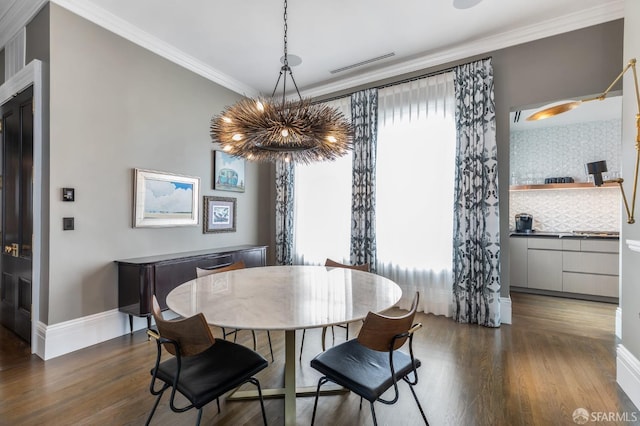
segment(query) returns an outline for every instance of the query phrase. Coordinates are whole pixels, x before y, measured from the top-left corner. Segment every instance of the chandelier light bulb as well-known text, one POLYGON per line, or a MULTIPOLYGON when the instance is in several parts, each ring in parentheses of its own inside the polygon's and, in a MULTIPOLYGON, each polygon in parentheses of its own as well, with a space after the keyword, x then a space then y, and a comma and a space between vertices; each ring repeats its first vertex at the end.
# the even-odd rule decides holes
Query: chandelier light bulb
POLYGON ((243 139, 243 136, 241 134, 237 133, 233 135, 232 138, 233 141, 239 141, 243 139))
POLYGON ((282 137, 286 137, 285 138, 289 136, 289 132, 286 128, 281 131, 281 133, 282 137))
POLYGON ((223 148, 223 151, 228 152, 230 152, 232 149, 233 148, 229 145, 225 145, 223 148))
POLYGON ((233 121, 228 117, 224 116, 223 118, 222 116, 222 120, 226 123, 230 123, 233 121))
POLYGON ((334 136, 330 135, 326 137, 326 140, 332 143, 336 143, 337 141, 337 140, 334 136))
POLYGON ((257 109, 261 112, 264 112, 264 108, 265 110, 263 103, 259 101, 257 101, 256 104, 257 109))

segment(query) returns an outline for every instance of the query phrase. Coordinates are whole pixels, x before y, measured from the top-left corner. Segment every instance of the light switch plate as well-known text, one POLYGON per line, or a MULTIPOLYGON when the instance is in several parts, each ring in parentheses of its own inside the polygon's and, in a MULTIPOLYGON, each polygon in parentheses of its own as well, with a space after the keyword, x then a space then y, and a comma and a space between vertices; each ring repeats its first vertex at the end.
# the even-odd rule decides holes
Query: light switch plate
POLYGON ((72 217, 67 217, 63 218, 63 230, 74 230, 74 218, 72 217))
POLYGON ((69 201, 73 202, 75 199, 75 189, 73 188, 62 188, 62 200, 65 201, 69 201))

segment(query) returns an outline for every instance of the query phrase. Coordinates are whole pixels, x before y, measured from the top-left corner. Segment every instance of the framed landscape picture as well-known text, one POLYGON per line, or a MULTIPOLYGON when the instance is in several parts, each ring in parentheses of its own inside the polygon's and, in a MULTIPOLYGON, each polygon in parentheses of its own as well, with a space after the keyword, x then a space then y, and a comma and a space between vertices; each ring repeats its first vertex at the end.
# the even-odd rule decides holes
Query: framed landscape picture
POLYGON ((213 189, 225 191, 245 192, 245 160, 228 154, 222 151, 213 151, 214 155, 214 166, 213 189))
POLYGON ((204 196, 203 199, 203 226, 204 233, 231 232, 236 232, 236 198, 209 196, 204 196))
POLYGON ((199 215, 198 206, 200 179, 195 177, 142 169, 134 169, 134 178, 133 227, 161 227, 190 226, 199 224, 199 215))

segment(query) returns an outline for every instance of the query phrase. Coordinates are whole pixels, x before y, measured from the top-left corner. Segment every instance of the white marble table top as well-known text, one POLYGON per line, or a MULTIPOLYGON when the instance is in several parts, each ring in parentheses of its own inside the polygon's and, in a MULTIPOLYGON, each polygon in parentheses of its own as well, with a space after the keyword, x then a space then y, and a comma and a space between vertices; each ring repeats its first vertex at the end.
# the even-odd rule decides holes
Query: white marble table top
POLYGON ((170 292, 166 299, 168 307, 179 315, 186 317, 202 312, 210 324, 230 328, 265 330, 291 330, 320 327, 356 321, 364 318, 369 311, 379 312, 394 306, 400 299, 402 292, 398 285, 386 278, 371 273, 342 268, 332 268, 321 266, 271 266, 236 270, 214 274, 184 283, 170 292))

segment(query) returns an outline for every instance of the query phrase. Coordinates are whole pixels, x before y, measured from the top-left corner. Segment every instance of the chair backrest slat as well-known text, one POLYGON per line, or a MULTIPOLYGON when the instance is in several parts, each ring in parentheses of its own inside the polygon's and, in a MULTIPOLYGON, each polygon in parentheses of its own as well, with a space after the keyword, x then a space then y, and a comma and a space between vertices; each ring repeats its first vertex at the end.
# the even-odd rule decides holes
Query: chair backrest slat
POLYGON ((340 263, 327 258, 324 266, 329 267, 338 267, 357 270, 368 272, 370 271, 370 265, 368 264, 356 265, 349 265, 340 263))
POLYGON ((198 278, 206 276, 211 274, 229 271, 240 269, 244 269, 246 266, 243 260, 239 261, 223 267, 211 269, 207 269, 196 267, 196 273, 198 278))
MULTIPOLYGON (((412 327, 420 295, 416 292, 411 308, 407 314, 397 317, 391 317, 371 312, 369 312, 358 335, 357 339, 359 343, 373 350, 380 351, 389 351, 392 340, 394 336, 407 332, 412 327)), ((399 348, 405 343, 406 338, 396 339, 393 351, 399 348)))
MULTIPOLYGON (((177 341, 180 346, 182 356, 190 356, 195 355, 207 349, 215 343, 215 339, 202 313, 186 318, 168 321, 164 319, 158 302, 154 294, 152 303, 153 309, 153 315, 161 337, 177 341)), ((164 346, 171 354, 176 355, 173 344, 164 346)))

